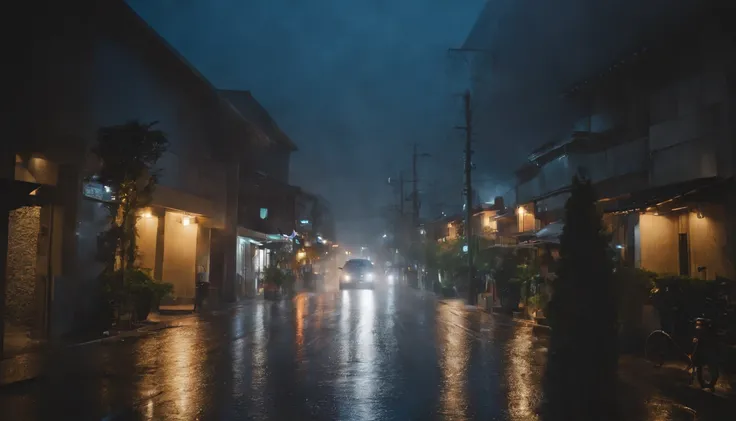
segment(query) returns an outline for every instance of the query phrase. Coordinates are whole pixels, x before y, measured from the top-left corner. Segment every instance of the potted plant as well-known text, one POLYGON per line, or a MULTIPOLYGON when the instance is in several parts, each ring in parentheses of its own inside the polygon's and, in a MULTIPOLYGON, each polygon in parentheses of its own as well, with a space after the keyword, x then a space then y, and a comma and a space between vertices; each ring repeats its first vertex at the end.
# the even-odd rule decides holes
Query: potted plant
POLYGON ((149 270, 136 268, 127 271, 125 276, 124 283, 130 306, 135 313, 136 319, 140 321, 146 320, 151 311, 157 309, 162 298, 173 292, 173 284, 161 282, 155 280, 151 275, 149 270))
POLYGON ((264 298, 269 299, 279 299, 281 296, 282 288, 284 284, 285 278, 283 271, 276 266, 271 266, 266 269, 264 276, 264 298))
POLYGON ((137 233, 136 224, 141 210, 151 203, 159 174, 155 165, 167 149, 168 139, 163 132, 154 128, 157 123, 142 123, 136 120, 123 124, 99 128, 96 144, 92 150, 99 160, 99 169, 90 178, 103 185, 111 192, 111 198, 102 201, 109 214, 109 227, 100 237, 98 245, 98 257, 106 266, 101 276, 107 293, 105 307, 111 303, 116 310, 118 321, 123 317, 129 321, 132 312, 138 313, 139 319, 146 318, 151 308, 171 287, 157 284, 150 275, 137 267, 137 233))

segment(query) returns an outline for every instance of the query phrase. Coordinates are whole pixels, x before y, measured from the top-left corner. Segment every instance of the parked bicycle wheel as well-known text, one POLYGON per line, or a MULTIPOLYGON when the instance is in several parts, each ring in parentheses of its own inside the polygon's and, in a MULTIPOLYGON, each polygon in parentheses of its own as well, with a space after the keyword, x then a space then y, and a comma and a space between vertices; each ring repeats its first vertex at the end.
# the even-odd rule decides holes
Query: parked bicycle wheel
POLYGON ((695 367, 697 377, 701 388, 706 389, 714 389, 720 374, 719 369, 717 365, 709 362, 695 367))
POLYGON ((648 337, 645 344, 645 358, 651 362, 657 367, 661 367, 671 354, 672 352, 672 339, 666 332, 659 330, 651 333, 648 337))

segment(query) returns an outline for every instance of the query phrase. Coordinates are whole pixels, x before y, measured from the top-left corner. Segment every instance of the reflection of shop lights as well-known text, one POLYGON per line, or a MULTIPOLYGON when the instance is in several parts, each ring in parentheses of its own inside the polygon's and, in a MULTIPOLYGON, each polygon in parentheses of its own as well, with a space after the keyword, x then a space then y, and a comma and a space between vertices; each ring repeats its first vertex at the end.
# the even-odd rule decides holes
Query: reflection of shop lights
POLYGON ((297 253, 297 259, 300 260, 304 260, 306 257, 306 253, 303 251, 301 251, 297 253))

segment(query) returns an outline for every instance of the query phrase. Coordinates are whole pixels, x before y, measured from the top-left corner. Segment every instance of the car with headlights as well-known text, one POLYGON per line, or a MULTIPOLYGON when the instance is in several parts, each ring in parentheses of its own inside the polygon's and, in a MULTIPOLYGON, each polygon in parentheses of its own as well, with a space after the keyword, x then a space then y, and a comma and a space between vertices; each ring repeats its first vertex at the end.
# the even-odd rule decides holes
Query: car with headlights
POLYGON ((376 274, 374 266, 370 260, 364 259, 352 259, 347 261, 341 269, 339 284, 340 289, 357 288, 362 288, 373 289, 376 281, 376 274))

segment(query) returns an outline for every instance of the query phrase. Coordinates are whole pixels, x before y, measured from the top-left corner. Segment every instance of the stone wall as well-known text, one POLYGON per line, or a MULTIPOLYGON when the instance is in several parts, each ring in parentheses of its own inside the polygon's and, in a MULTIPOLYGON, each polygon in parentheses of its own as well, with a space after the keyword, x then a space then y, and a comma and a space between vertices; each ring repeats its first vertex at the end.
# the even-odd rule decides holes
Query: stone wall
POLYGON ((6 311, 5 320, 11 323, 32 327, 36 319, 35 292, 37 283, 36 278, 38 245, 41 207, 22 207, 9 212, 9 224, 7 270, 6 311))

